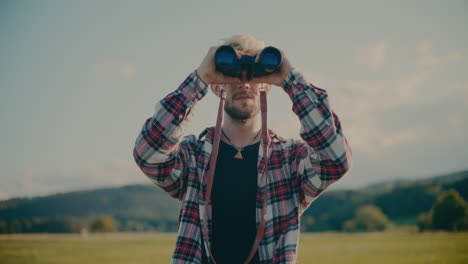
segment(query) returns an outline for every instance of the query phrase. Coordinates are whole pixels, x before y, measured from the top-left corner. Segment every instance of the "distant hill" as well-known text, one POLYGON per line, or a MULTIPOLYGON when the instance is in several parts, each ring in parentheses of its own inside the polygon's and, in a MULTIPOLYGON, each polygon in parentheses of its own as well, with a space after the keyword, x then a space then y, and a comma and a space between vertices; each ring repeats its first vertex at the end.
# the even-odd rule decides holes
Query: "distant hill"
MULTIPOLYGON (((14 219, 20 221, 31 221, 35 219, 43 225, 51 220, 55 223, 66 223, 68 231, 76 231, 87 224, 84 223, 103 215, 113 216, 119 222, 121 230, 136 231, 143 230, 174 231, 177 224, 177 216, 179 208, 179 202, 169 196, 162 190, 154 185, 131 185, 118 188, 106 188, 87 191, 79 191, 32 198, 17 198, 4 201, 0 201, 0 220, 11 222, 14 219)), ((2 225, 0 221, 0 234, 2 225)))
MULTIPOLYGON (((143 231, 147 230, 168 231, 176 231, 179 208, 180 204, 155 185, 131 185, 118 188, 107 188, 88 191, 78 191, 31 198, 16 198, 0 202, 0 233, 37 232, 76 232, 87 225, 90 221, 100 216, 106 215, 114 217, 119 224, 119 229, 123 231, 143 231)), ((422 180, 412 181, 403 181, 379 184, 356 190, 341 190, 326 192, 316 200, 303 216, 309 221, 303 221, 302 228, 307 231, 341 230, 343 222, 352 218, 357 207, 367 204, 377 205, 391 220, 398 224, 414 224, 418 214, 429 210, 439 194, 445 190, 454 189, 458 191, 464 199, 468 201, 468 171, 463 171, 422 180)))
POLYGON ((408 186, 416 184, 437 183, 443 184, 448 183, 455 182, 466 178, 468 174, 468 170, 461 171, 445 174, 437 175, 432 177, 420 179, 413 180, 405 179, 400 179, 373 184, 366 187, 366 189, 371 189, 376 192, 380 192, 392 190, 396 188, 408 186))
POLYGON ((468 170, 447 174, 420 180, 404 181, 396 181, 371 185, 365 188, 355 190, 326 192, 314 202, 308 210, 304 213, 303 218, 308 216, 313 218, 313 225, 306 226, 305 229, 309 231, 336 230, 341 230, 343 222, 352 218, 356 209, 360 206, 370 204, 377 205, 394 223, 402 225, 414 225, 419 214, 429 211, 439 195, 444 191, 451 189, 456 189, 465 200, 468 200, 468 170))

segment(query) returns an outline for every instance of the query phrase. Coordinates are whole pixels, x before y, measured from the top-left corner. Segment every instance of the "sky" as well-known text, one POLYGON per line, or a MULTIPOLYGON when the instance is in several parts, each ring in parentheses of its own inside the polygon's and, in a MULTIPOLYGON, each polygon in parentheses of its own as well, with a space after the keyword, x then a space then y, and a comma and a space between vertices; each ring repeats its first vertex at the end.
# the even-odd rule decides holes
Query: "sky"
MULTIPOLYGON (((53 193, 150 182, 134 163, 132 153, 135 140, 145 120, 153 114, 154 106, 160 99, 177 88, 190 72, 197 68, 211 46, 219 45, 224 38, 241 33, 250 34, 270 45, 282 49, 294 65, 315 85, 327 90, 331 107, 340 119, 344 132, 353 150, 353 163, 351 171, 331 188, 337 189, 358 188, 371 184, 398 179, 421 179, 468 168, 468 73, 468 1, 462 1, 210 1, 16 1, 2 0, 0 4, 0 199, 45 195, 53 193)), ((280 87, 275 87, 269 95, 269 127, 284 137, 299 138, 299 121, 293 113, 291 100, 280 87)), ((198 106, 187 134, 198 133, 204 128, 215 124, 217 101, 213 93, 208 93, 198 106)))

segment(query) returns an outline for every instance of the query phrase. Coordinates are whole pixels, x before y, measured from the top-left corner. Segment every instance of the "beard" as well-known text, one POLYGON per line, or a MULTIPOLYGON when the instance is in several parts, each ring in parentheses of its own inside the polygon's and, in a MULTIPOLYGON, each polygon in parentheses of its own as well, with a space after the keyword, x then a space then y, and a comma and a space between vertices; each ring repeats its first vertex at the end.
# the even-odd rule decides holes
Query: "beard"
POLYGON ((245 109, 240 109, 239 107, 235 107, 232 102, 226 102, 224 109, 225 111, 232 119, 237 120, 246 120, 256 116, 260 111, 260 109, 257 104, 256 106, 255 104, 251 107, 243 108, 245 109))

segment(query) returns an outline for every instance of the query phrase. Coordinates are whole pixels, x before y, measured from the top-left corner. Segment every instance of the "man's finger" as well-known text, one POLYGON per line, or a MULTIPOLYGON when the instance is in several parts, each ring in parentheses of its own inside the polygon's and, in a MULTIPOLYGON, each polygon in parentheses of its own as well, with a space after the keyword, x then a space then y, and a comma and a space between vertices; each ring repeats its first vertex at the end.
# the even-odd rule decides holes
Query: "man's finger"
POLYGON ((262 50, 260 51, 256 54, 255 63, 259 63, 261 51, 264 51, 262 50))

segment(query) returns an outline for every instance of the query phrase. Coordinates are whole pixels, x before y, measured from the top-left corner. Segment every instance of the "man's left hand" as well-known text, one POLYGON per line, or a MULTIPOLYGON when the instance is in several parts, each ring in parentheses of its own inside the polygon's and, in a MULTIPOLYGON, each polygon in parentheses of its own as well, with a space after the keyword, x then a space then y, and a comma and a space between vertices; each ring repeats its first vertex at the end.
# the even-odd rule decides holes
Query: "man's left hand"
MULTIPOLYGON (((294 67, 286 55, 282 50, 280 50, 283 60, 278 70, 271 74, 259 77, 253 78, 253 82, 254 81, 258 83, 265 83, 281 87, 283 86, 284 81, 288 75, 294 68, 294 67)), ((256 57, 255 63, 258 63, 262 49, 254 54, 256 57)))

